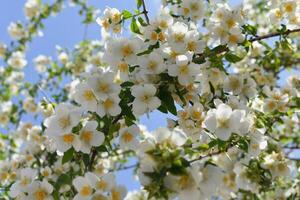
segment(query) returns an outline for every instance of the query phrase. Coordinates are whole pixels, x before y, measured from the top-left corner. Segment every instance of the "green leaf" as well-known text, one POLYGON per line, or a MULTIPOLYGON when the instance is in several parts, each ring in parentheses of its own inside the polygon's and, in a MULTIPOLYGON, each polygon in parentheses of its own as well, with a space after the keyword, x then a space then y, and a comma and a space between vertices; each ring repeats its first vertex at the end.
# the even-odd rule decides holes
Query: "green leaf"
POLYGON ((63 164, 69 161, 73 158, 74 149, 72 148, 71 148, 65 152, 62 159, 62 164, 63 164))
MULTIPOLYGON (((167 109, 168 111, 174 115, 177 115, 177 111, 174 100, 171 94, 166 87, 161 87, 159 91, 158 96, 161 101, 161 105, 167 109)), ((164 109, 160 108, 160 111, 164 111, 164 109)))
POLYGON ((225 54, 225 59, 229 62, 234 63, 238 62, 242 60, 243 59, 238 56, 234 54, 228 52, 228 53, 225 54))
POLYGON ((55 185, 56 190, 59 190, 62 185, 70 185, 72 181, 71 177, 69 175, 65 174, 61 174, 58 178, 55 185))
POLYGON ((84 163, 86 167, 88 167, 90 163, 90 159, 89 154, 83 154, 83 157, 82 158, 84 163))
POLYGON ((139 23, 143 26, 147 26, 148 25, 144 20, 142 17, 138 17, 138 19, 139 23))
POLYGON ((243 26, 243 32, 248 34, 256 36, 257 32, 257 27, 247 24, 243 26))
POLYGON ((138 10, 142 5, 143 4, 142 0, 136 0, 138 10))
POLYGON ((162 105, 157 108, 157 109, 163 113, 167 113, 166 114, 168 113, 168 109, 164 106, 162 105))
POLYGON ((132 17, 133 16, 131 12, 127 10, 123 10, 122 14, 123 18, 123 19, 127 19, 132 17))
POLYGON ((140 29, 139 31, 139 26, 138 26, 135 18, 133 16, 132 21, 130 27, 130 28, 132 32, 137 34, 141 34, 140 29))

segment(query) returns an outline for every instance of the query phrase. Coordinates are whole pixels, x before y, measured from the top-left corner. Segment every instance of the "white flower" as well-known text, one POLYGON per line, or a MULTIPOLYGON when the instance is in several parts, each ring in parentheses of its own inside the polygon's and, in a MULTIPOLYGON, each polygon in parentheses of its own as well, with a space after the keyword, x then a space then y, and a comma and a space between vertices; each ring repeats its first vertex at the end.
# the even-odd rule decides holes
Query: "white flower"
POLYGON ((96 67, 101 66, 103 63, 103 52, 99 52, 95 54, 90 57, 89 62, 95 66, 96 67))
POLYGON ((270 23, 271 23, 275 25, 279 25, 279 24, 283 18, 284 16, 283 17, 284 13, 278 8, 274 8, 276 9, 272 9, 268 12, 269 16, 270 23))
POLYGON ((180 15, 182 15, 185 17, 189 17, 194 20, 199 20, 204 17, 205 13, 205 6, 204 1, 194 0, 183 0, 180 9, 180 15))
POLYGON ((143 70, 145 70, 145 73, 148 74, 157 74, 161 73, 167 68, 164 62, 162 55, 158 53, 154 52, 153 52, 146 56, 142 56, 140 61, 140 65, 143 70))
POLYGON ((296 11, 298 6, 299 6, 299 2, 292 0, 286 0, 288 1, 284 1, 281 5, 282 7, 281 9, 284 15, 290 16, 294 15, 296 11))
POLYGON ((111 190, 112 190, 115 185, 115 175, 112 173, 108 173, 100 177, 93 173, 89 172, 84 175, 86 176, 91 183, 96 191, 103 192, 107 192, 111 190))
POLYGON ((116 186, 111 190, 110 197, 113 200, 123 200, 125 197, 127 193, 127 189, 123 186, 116 186))
POLYGON ((166 7, 161 7, 161 9, 159 13, 155 18, 153 24, 154 24, 160 28, 161 30, 165 30, 169 28, 171 26, 172 26, 174 20, 172 16, 170 14, 170 10, 166 7))
POLYGON ((102 144, 103 144, 105 137, 103 133, 95 129, 98 127, 98 123, 95 121, 88 121, 80 131, 79 133, 80 145, 78 150, 84 153, 90 153, 91 148, 94 146, 99 146, 102 144))
POLYGON ((69 57, 67 53, 65 52, 60 52, 60 55, 59 53, 58 58, 61 62, 61 63, 65 64, 69 61, 69 57))
POLYGON ((235 95, 239 94, 240 93, 242 89, 243 83, 244 80, 242 76, 238 75, 231 75, 227 76, 224 82, 224 90, 227 92, 231 92, 235 95))
POLYGON ((99 18, 97 18, 97 22, 102 28, 105 32, 108 32, 111 28, 115 34, 121 32, 122 23, 120 23, 122 14, 118 9, 114 8, 106 8, 103 13, 104 15, 103 17, 99 18))
POLYGON ((115 83, 114 82, 114 73, 110 72, 107 72, 100 75, 93 75, 87 79, 87 82, 89 86, 92 90, 98 100, 105 100, 107 99, 109 95, 115 94, 119 94, 121 87, 115 83))
POLYGON ((105 46, 106 47, 105 52, 103 57, 106 62, 112 66, 115 66, 122 60, 129 64, 136 64, 137 57, 136 54, 139 53, 140 47, 141 49, 141 44, 142 40, 135 38, 131 39, 119 38, 113 38, 115 39, 108 40, 108 41, 105 46))
POLYGON ((186 42, 185 38, 188 31, 188 27, 185 23, 181 22, 177 22, 171 26, 168 31, 167 40, 172 49, 178 52, 182 52, 185 48, 186 44, 186 42))
POLYGON ((30 186, 30 189, 28 190, 29 196, 28 194, 28 199, 35 200, 52 200, 53 198, 51 194, 53 191, 53 186, 45 180, 41 181, 37 181, 33 182, 30 186))
POLYGON ((46 179, 51 177, 52 171, 50 167, 49 166, 45 166, 47 167, 41 169, 40 172, 43 177, 46 178, 46 179))
POLYGON ((28 189, 29 186, 37 176, 38 175, 36 170, 31 168, 24 168, 20 170, 18 179, 10 188, 9 195, 14 198, 15 198, 19 196, 25 192, 29 190, 28 189))
POLYGON ((39 14, 40 10, 40 4, 38 0, 27 0, 26 4, 25 2, 24 11, 27 18, 31 18, 35 17, 39 14))
POLYGON ((119 134, 119 138, 120 148, 125 149, 130 149, 134 150, 138 145, 138 140, 136 138, 138 135, 140 131, 138 127, 139 126, 133 125, 132 126, 123 128, 120 129, 119 134))
POLYGON ((250 138, 250 142, 248 152, 248 156, 253 157, 254 157, 258 156, 261 151, 265 149, 266 149, 267 145, 268 145, 267 138, 263 133, 264 133, 264 130, 261 130, 259 129, 252 132, 249 134, 250 138))
POLYGON ((285 157, 283 153, 281 152, 277 153, 273 152, 272 153, 265 156, 263 161, 262 166, 263 167, 270 170, 272 174, 272 177, 284 176, 288 176, 290 174, 291 170, 288 161, 285 157))
POLYGON ((186 50, 189 51, 196 53, 200 53, 204 50, 205 46, 205 42, 202 40, 200 40, 200 35, 198 31, 196 30, 191 30, 193 31, 189 31, 186 35, 186 50))
POLYGON ((238 162, 236 164, 235 162, 234 168, 233 170, 236 175, 236 184, 238 187, 239 188, 246 190, 248 190, 252 192, 257 192, 258 185, 254 182, 251 181, 248 177, 247 173, 248 167, 243 164, 244 163, 238 162))
POLYGON ((201 182, 202 178, 202 174, 198 168, 192 166, 188 168, 187 169, 187 173, 186 175, 176 176, 170 174, 165 177, 164 181, 164 185, 172 190, 177 192, 178 194, 178 199, 181 200, 187 200, 185 199, 193 200, 197 200, 201 199, 201 194, 198 188, 199 186, 199 182, 201 182))
POLYGON ((286 94, 282 93, 280 89, 276 88, 275 87, 272 91, 268 86, 265 86, 263 89, 264 93, 268 96, 267 97, 264 101, 264 111, 268 112, 272 112, 277 110, 281 112, 285 112, 287 108, 287 104, 289 100, 289 98, 288 94, 286 94))
POLYGON ((231 135, 231 133, 237 133, 242 135, 248 132, 249 127, 249 123, 245 118, 245 111, 239 110, 235 110, 233 111, 228 105, 224 104, 219 104, 217 108, 208 111, 207 116, 204 122, 205 128, 206 128, 210 131, 216 134, 217 137, 223 140, 228 140, 231 135))
POLYGON ((61 152, 65 152, 71 148, 71 147, 75 147, 73 148, 78 151, 78 150, 80 146, 80 141, 78 135, 71 133, 67 132, 65 133, 54 133, 51 135, 49 135, 49 137, 54 139, 56 149, 61 152))
POLYGON ((33 98, 32 97, 28 97, 24 99, 23 104, 23 109, 27 112, 35 113, 37 111, 38 107, 36 103, 35 103, 33 98))
POLYGON ((13 52, 11 56, 9 58, 7 62, 9 65, 16 69, 22 69, 27 65, 27 61, 26 61, 24 53, 20 51, 15 51, 17 52, 13 52))
POLYGON ((70 133, 73 127, 74 127, 78 124, 80 119, 80 115, 81 115, 78 109, 72 106, 64 103, 60 103, 55 109, 55 114, 47 118, 44 122, 44 124, 47 128, 47 133, 51 136, 52 133, 59 133, 57 134, 66 133, 70 133))
POLYGON ((12 39, 19 40, 23 38, 26 34, 23 27, 19 22, 15 23, 16 22, 11 22, 7 29, 9 34, 12 39))
MULTIPOLYGON (((144 190, 141 190, 137 191, 132 191, 128 192, 124 200, 147 200, 149 199, 148 195, 149 196, 148 192, 144 190)), ((154 196, 153 198, 150 198, 150 200, 154 200, 154 196)))
POLYGON ((46 71, 47 69, 47 65, 49 65, 51 61, 51 58, 43 55, 40 55, 38 56, 33 60, 36 66, 36 70, 40 73, 42 73, 46 71))
POLYGON ((176 57, 176 64, 172 65, 169 65, 168 69, 168 73, 169 75, 174 77, 178 77, 178 80, 181 85, 188 85, 192 83, 195 79, 195 76, 200 73, 200 66, 194 63, 191 63, 192 55, 190 54, 188 55, 180 55, 176 57))
POLYGON ((222 44, 225 44, 226 43, 230 49, 234 49, 236 48, 238 44, 243 42, 245 38, 243 34, 242 33, 241 29, 237 27, 232 28, 229 32, 229 33, 226 38, 223 39, 226 39, 222 41, 222 44))
POLYGON ((151 45, 155 45, 158 41, 162 41, 165 40, 165 35, 162 31, 158 32, 157 31, 157 26, 159 25, 152 24, 144 27, 140 27, 142 28, 143 36, 144 40, 151 45))
POLYGON ((169 129, 160 127, 153 133, 153 135, 157 143, 167 143, 174 146, 182 146, 187 141, 187 137, 186 135, 181 129, 177 128, 176 128, 171 131, 169 129))
POLYGON ((74 198, 73 200, 89 200, 91 197, 93 193, 93 187, 91 181, 89 179, 89 175, 85 175, 84 177, 80 176, 76 177, 73 181, 72 183, 77 191, 78 192, 74 198))
POLYGON ((97 100, 94 94, 92 88, 91 90, 90 86, 85 82, 78 84, 75 89, 75 91, 73 95, 74 100, 81 105, 84 110, 95 112, 97 109, 97 100))
POLYGON ((98 113, 100 117, 102 117, 107 114, 109 114, 111 116, 116 116, 120 114, 121 113, 121 109, 119 105, 120 99, 118 95, 117 94, 113 94, 109 96, 104 100, 102 100, 98 103, 97 112, 98 113))
POLYGON ((133 102, 133 106, 132 110, 135 115, 141 115, 145 113, 147 113, 157 108, 161 105, 161 101, 155 96, 156 92, 156 88, 153 85, 149 84, 146 84, 142 85, 135 85, 131 88, 132 94, 135 98, 133 102))

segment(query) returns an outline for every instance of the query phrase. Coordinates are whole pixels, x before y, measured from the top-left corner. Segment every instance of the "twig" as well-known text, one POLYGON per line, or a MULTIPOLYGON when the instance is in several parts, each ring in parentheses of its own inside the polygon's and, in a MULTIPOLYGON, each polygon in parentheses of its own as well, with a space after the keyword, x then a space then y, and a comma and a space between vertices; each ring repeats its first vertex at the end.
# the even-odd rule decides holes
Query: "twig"
POLYGON ((215 155, 221 154, 222 153, 227 152, 228 149, 234 146, 235 145, 231 145, 229 146, 224 150, 220 150, 213 152, 212 152, 208 154, 203 156, 198 156, 200 157, 190 160, 189 163, 190 163, 200 160, 201 160, 208 157, 215 155))
MULTIPOLYGON (((258 36, 253 38, 247 41, 251 42, 258 41, 265 39, 282 35, 288 35, 292 33, 300 32, 300 28, 292 30, 288 30, 282 33, 278 32, 267 34, 262 36, 258 36)), ((198 54, 198 56, 192 60, 195 62, 200 61, 207 57, 211 56, 211 55, 223 53, 229 51, 229 48, 227 46, 223 45, 223 46, 215 51, 207 54, 203 53, 198 54)))
POLYGON ((146 8, 145 1, 143 0, 142 1, 143 6, 142 4, 143 8, 143 12, 146 19, 147 24, 148 24, 149 26, 150 22, 148 15, 148 12, 146 8))
POLYGON ((88 28, 88 24, 85 24, 84 28, 83 39, 84 40, 86 40, 87 36, 88 28))
MULTIPOLYGON (((91 157, 90 162, 88 168, 90 171, 92 170, 95 159, 97 154, 97 150, 96 149, 92 149, 91 157)), ((114 124, 118 122, 118 120, 122 118, 122 114, 120 114, 111 122, 114 124)))
POLYGON ((118 169, 110 170, 110 172, 119 171, 126 170, 134 168, 138 166, 138 164, 135 164, 127 166, 116 168, 118 169))
POLYGON ((257 41, 269 38, 278 36, 283 35, 288 35, 292 33, 299 32, 300 32, 300 28, 292 30, 288 30, 282 33, 278 32, 267 34, 262 36, 258 36, 249 40, 251 42, 257 41))

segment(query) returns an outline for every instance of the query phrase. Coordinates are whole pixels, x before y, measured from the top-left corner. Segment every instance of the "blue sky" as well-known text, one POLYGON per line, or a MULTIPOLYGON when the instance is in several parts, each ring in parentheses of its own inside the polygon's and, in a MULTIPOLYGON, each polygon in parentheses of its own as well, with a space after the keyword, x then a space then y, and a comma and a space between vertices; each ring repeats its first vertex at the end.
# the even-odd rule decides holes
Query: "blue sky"
MULTIPOLYGON (((26 57, 30 64, 25 69, 25 79, 30 82, 38 80, 38 74, 36 73, 32 64, 32 59, 40 54, 48 55, 55 59, 56 55, 55 50, 55 45, 59 45, 63 47, 72 48, 83 38, 84 32, 84 25, 81 25, 82 17, 78 15, 78 7, 66 7, 63 12, 44 21, 45 28, 43 37, 38 37, 33 40, 28 49, 26 57)), ((7 32, 7 27, 11 21, 15 21, 20 20, 24 23, 25 17, 24 19, 23 5, 25 1, 17 0, 2 0, 0 10, 1 15, 0 20, 0 41, 9 44, 11 40, 7 32)), ((94 6, 102 11, 107 7, 115 7, 121 10, 126 9, 133 11, 136 5, 135 0, 90 0, 89 4, 94 6)), ((141 119, 142 124, 146 125, 149 130, 153 130, 158 127, 166 125, 166 115, 157 112, 153 112, 148 119, 146 116, 141 119)), ((128 189, 134 189, 138 188, 138 183, 133 180, 130 171, 121 171, 118 176, 118 182, 126 185, 128 189)), ((94 23, 88 27, 87 39, 100 39, 100 29, 98 25, 94 23)), ((152 17, 157 10, 159 7, 160 0, 146 0, 147 7, 152 17)), ((287 74, 294 73, 292 72, 283 72, 281 81, 285 79, 287 74)), ((236 5, 241 1, 229 1, 236 5)), ((50 3, 54 1, 46 1, 50 3)))

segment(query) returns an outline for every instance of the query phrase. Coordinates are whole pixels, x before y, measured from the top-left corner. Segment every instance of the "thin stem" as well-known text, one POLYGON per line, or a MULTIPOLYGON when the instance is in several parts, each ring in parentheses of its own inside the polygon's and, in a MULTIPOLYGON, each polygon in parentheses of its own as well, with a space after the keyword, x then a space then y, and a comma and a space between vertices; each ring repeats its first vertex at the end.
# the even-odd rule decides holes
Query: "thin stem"
POLYGON ((143 0, 142 1, 143 6, 142 4, 143 8, 143 12, 145 16, 147 24, 150 24, 150 21, 148 16, 148 12, 146 8, 145 1, 143 0))
MULTIPOLYGON (((300 28, 292 30, 288 30, 282 33, 278 32, 267 34, 262 36, 258 36, 253 38, 248 41, 250 42, 259 41, 265 39, 274 37, 282 35, 288 35, 292 33, 300 32, 300 28)), ((227 47, 224 45, 220 47, 222 48, 217 49, 217 51, 208 53, 200 53, 195 59, 194 57, 194 62, 200 61, 207 57, 211 56, 211 55, 223 53, 229 51, 228 47, 227 47)))
POLYGON ((251 42, 258 41, 269 38, 278 36, 283 35, 288 35, 292 33, 300 32, 300 28, 292 30, 288 30, 282 33, 278 32, 267 34, 262 36, 258 36, 249 40, 251 42))
POLYGON ((86 40, 87 36, 88 28, 88 24, 85 24, 84 28, 83 39, 84 40, 86 40))
POLYGON ((126 170, 134 168, 138 166, 138 164, 135 164, 127 166, 116 168, 118 169, 110 170, 111 172, 115 171, 119 171, 126 170))

